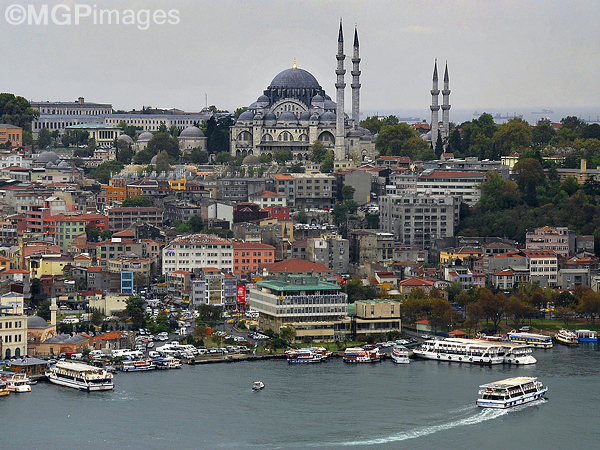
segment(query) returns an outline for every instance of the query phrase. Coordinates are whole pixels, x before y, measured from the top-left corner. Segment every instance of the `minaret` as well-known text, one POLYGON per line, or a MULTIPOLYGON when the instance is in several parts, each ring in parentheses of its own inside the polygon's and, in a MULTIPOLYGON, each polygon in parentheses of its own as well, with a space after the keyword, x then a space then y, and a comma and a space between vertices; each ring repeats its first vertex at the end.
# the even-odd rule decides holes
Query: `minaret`
POLYGON ((344 138, 345 134, 344 103, 344 96, 345 84, 344 79, 345 73, 344 64, 345 56, 343 52, 343 41, 342 22, 340 18, 340 23, 338 41, 337 68, 335 72, 337 76, 337 80, 335 85, 336 89, 336 101, 337 105, 336 114, 336 131, 335 156, 337 160, 344 160, 346 155, 344 138))
POLYGON ((358 127, 360 120, 360 86, 359 78, 361 73, 359 69, 359 64, 361 60, 359 56, 359 43, 356 25, 355 26, 353 50, 353 56, 352 60, 353 66, 351 73, 352 77, 352 82, 351 86, 352 90, 352 113, 353 127, 358 127))
POLYGON ((444 80, 444 89, 442 90, 443 102, 441 109, 442 109, 442 126, 443 128, 442 132, 442 136, 444 140, 448 138, 449 134, 449 111, 451 107, 449 103, 449 96, 451 91, 449 89, 449 82, 447 62, 446 61, 444 80))
POLYGON ((51 313, 51 319, 50 324, 54 326, 58 325, 57 324, 56 319, 58 307, 57 306, 55 297, 52 297, 51 302, 49 309, 51 313))
POLYGON ((436 144, 438 136, 439 128, 438 112, 440 108, 438 104, 439 91, 438 86, 437 59, 435 61, 433 77, 433 87, 431 91, 432 99, 432 104, 430 107, 432 113, 431 118, 431 143, 433 148, 435 149, 436 144))

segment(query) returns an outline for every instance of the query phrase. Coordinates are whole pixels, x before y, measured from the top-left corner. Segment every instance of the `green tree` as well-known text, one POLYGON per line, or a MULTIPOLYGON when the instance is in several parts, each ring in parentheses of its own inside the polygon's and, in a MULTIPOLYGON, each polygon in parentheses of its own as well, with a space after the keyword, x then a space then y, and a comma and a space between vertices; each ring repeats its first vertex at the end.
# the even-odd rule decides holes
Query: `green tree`
POLYGON ((126 307, 125 312, 130 318, 132 322, 134 328, 141 328, 145 326, 145 322, 144 301, 140 296, 131 296, 126 301, 126 307))
POLYGON ((411 156, 406 154, 407 150, 403 150, 403 146, 408 139, 415 136, 414 130, 407 123, 401 123, 396 125, 383 125, 380 130, 379 134, 376 141, 376 146, 381 156, 411 156))
POLYGON ((152 205, 152 201, 150 198, 142 196, 138 196, 136 197, 132 197, 127 199, 122 202, 122 206, 125 207, 151 207, 152 205))
POLYGON ((368 130, 373 134, 378 134, 382 125, 382 121, 376 116, 370 116, 365 119, 361 121, 360 122, 360 126, 367 129, 368 130))
POLYGON ((512 175, 520 190, 523 194, 527 203, 531 206, 533 206, 537 204, 536 192, 538 187, 546 185, 546 177, 542 166, 538 160, 530 158, 526 158, 518 160, 513 169, 512 175))
POLYGON ((222 307, 206 304, 202 304, 198 306, 199 315, 198 319, 207 324, 213 324, 221 320, 222 314, 222 307))
POLYGON ((194 233, 198 233, 202 231, 204 227, 203 221, 200 214, 196 214, 191 217, 187 222, 190 231, 194 233))
POLYGON ((513 118, 507 122, 498 126, 497 131, 494 133, 492 141, 495 148, 495 152, 501 156, 505 156, 513 153, 521 151, 532 146, 532 131, 530 125, 525 121, 519 118, 513 118))
POLYGON ((98 242, 98 239, 100 235, 100 232, 96 225, 92 223, 89 223, 85 228, 87 242, 98 242))
POLYGON ((452 153, 459 154, 460 154, 462 149, 461 146, 461 135, 459 130, 455 128, 450 134, 448 142, 448 146, 447 151, 452 153))
POLYGON ((362 300, 366 298, 365 293, 365 288, 360 277, 355 276, 348 280, 345 286, 346 293, 348 296, 348 303, 354 303, 359 300, 362 300))
POLYGON ((158 174, 163 172, 168 173, 171 169, 170 159, 169 154, 165 151, 164 150, 157 154, 155 168, 158 174))
POLYGON ((305 224, 308 223, 308 215, 305 209, 302 209, 302 210, 298 212, 297 221, 299 223, 305 224))
POLYGON ((287 326, 285 327, 281 327, 279 333, 279 335, 280 339, 284 340, 290 346, 295 339, 296 335, 296 330, 291 326, 287 326))
POLYGON ((51 313, 50 311, 51 301, 46 301, 42 303, 41 303, 37 311, 37 315, 47 321, 51 321, 51 313))
POLYGON ((164 151, 168 154, 172 161, 177 161, 180 154, 179 145, 178 140, 170 135, 167 131, 162 132, 157 132, 148 143, 146 149, 150 155, 154 156, 164 151))
POLYGON ((20 127, 24 130, 30 132, 31 130, 31 122, 39 117, 39 111, 33 109, 30 104, 25 98, 9 93, 0 93, 0 119, 1 123, 10 124, 20 127))
POLYGON ((302 162, 300 161, 295 161, 289 165, 288 170, 289 173, 305 173, 305 168, 302 162))
POLYGON ((342 196, 344 200, 344 201, 353 200, 356 189, 353 186, 349 185, 344 185, 342 189, 342 196))
POLYGON ((44 149, 51 145, 52 140, 50 132, 47 128, 43 127, 38 133, 36 144, 40 149, 44 149))
POLYGON ((313 143, 310 149, 309 158, 313 163, 322 163, 327 155, 327 150, 324 146, 321 141, 317 139, 313 143))
POLYGON ((97 180, 103 184, 109 184, 112 175, 119 173, 123 169, 124 165, 118 161, 115 160, 111 161, 107 161, 101 164, 95 169, 89 173, 89 177, 97 180))
POLYGON ((209 160, 207 152, 198 148, 194 148, 191 153, 190 155, 190 159, 192 163, 199 164, 206 164, 210 161, 209 160))
POLYGON ((335 156, 334 152, 332 150, 328 150, 324 160, 323 161, 321 165, 321 170, 320 168, 321 173, 331 173, 333 169, 334 166, 335 156))
POLYGON ((232 158, 231 154, 228 152, 219 152, 215 157, 215 162, 219 164, 227 164, 231 162, 232 158))
POLYGON ((554 137, 556 133, 553 127, 550 122, 546 121, 540 121, 532 130, 532 140, 533 144, 538 145, 545 145, 549 143, 554 137))
POLYGON ((103 323, 103 316, 100 311, 96 308, 94 308, 92 312, 91 319, 91 321, 94 325, 99 326, 103 323))
POLYGON ((284 164, 288 161, 290 161, 293 159, 293 155, 291 149, 287 148, 276 148, 273 152, 273 159, 280 164, 284 164))

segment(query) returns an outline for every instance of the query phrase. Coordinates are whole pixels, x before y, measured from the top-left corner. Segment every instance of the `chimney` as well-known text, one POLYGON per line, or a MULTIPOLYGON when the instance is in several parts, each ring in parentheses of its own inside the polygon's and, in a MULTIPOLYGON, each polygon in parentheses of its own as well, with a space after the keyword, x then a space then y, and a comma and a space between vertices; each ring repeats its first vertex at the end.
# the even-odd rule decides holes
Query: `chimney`
POLYGON ((79 97, 78 99, 78 103, 81 105, 82 105, 86 102, 84 102, 84 97, 79 97))

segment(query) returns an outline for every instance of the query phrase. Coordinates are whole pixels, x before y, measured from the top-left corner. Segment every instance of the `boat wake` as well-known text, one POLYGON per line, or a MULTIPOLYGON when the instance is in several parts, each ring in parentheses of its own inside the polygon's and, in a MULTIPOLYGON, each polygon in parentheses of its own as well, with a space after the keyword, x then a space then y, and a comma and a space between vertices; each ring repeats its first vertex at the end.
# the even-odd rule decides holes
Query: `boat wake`
MULTIPOLYGON (((481 409, 480 413, 471 416, 436 425, 425 427, 421 427, 384 437, 343 442, 320 443, 319 446, 340 447, 377 445, 403 441, 427 436, 438 432, 463 426, 474 425, 490 420, 498 418, 507 414, 521 410, 528 407, 538 405, 546 402, 546 399, 541 399, 527 404, 504 410, 487 408, 481 409)), ((477 408, 470 405, 453 411, 451 413, 464 412, 477 408)))

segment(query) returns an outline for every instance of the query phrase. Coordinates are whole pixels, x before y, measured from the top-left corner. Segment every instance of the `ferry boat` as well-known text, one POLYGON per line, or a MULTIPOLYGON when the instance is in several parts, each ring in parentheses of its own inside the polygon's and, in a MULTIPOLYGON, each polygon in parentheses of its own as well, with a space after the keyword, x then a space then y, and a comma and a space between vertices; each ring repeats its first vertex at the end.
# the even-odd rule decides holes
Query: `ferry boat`
POLYGON ((505 350, 504 363, 508 364, 523 365, 535 364, 538 361, 531 355, 532 349, 527 345, 518 344, 510 343, 502 343, 505 350))
POLYGON ((403 346, 399 345, 395 345, 392 349, 391 357, 394 362, 399 364, 403 364, 410 363, 409 354, 409 352, 407 348, 403 346))
POLYGON ((114 389, 113 379, 113 375, 103 368, 92 366, 85 364, 65 361, 57 363, 48 369, 45 374, 49 381, 55 384, 89 392, 96 391, 110 390, 114 389))
POLYGON ((343 357, 343 361, 347 363, 369 363, 378 362, 381 360, 381 356, 379 353, 377 348, 368 350, 360 347, 352 347, 346 349, 343 357))
POLYGON ((579 329, 574 331, 578 338, 579 343, 580 342, 597 342, 597 331, 579 329))
POLYGON ((553 347, 553 344, 551 336, 525 332, 518 332, 514 330, 507 333, 507 335, 511 341, 511 342, 525 344, 529 345, 535 348, 543 348, 548 349, 553 347))
POLYGON ((559 343, 563 345, 570 346, 578 346, 579 344, 578 338, 577 334, 572 331, 566 329, 562 329, 553 336, 557 341, 559 343))
POLYGON ((505 409, 527 403, 543 397, 548 390, 548 387, 537 381, 537 378, 529 377, 515 377, 481 385, 479 388, 479 397, 475 404, 480 407, 505 409))
POLYGON ((123 360, 121 364, 120 370, 126 372, 143 371, 147 371, 156 369, 156 367, 151 360, 123 360))
POLYGON ((152 359, 152 363, 155 365, 156 369, 178 369, 182 367, 182 363, 181 360, 170 356, 166 356, 168 357, 164 357, 156 358, 152 359))
POLYGON ((298 363, 319 363, 325 360, 329 357, 330 353, 331 352, 327 352, 325 348, 319 347, 307 347, 309 348, 293 349, 288 350, 284 353, 287 355, 287 360, 289 364, 298 363))
POLYGON ((29 383, 29 377, 25 375, 21 374, 14 373, 8 372, 4 372, 0 377, 0 382, 4 382, 8 391, 19 393, 31 392, 31 387, 29 383))
POLYGON ((474 339, 456 338, 448 338, 444 340, 427 340, 421 346, 413 351, 416 356, 421 358, 442 361, 492 365, 503 363, 506 351, 504 347, 498 343, 474 339))

